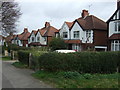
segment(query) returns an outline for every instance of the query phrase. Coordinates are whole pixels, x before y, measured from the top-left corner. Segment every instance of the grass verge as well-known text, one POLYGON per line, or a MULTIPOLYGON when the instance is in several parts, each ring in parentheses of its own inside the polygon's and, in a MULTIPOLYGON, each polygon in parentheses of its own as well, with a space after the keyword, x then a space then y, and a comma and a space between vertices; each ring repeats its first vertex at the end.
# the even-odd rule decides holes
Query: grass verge
POLYGON ((79 75, 74 73, 66 72, 62 72, 54 73, 42 71, 38 71, 38 72, 32 74, 32 76, 43 81, 48 84, 49 84, 54 87, 57 88, 118 88, 118 75, 119 77, 118 73, 112 74, 79 74, 79 75))
POLYGON ((11 57, 9 56, 4 56, 6 57, 2 57, 2 60, 6 61, 11 60, 11 57))
POLYGON ((12 65, 18 68, 28 68, 28 66, 27 65, 20 62, 14 62, 12 65))

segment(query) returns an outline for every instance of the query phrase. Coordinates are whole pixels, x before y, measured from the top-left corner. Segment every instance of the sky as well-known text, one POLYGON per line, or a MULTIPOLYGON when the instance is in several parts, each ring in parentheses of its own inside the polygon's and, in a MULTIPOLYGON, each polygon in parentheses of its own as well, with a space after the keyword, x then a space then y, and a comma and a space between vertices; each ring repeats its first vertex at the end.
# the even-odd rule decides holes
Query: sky
POLYGON ((87 10, 89 11, 90 15, 93 15, 105 21, 105 22, 110 18, 117 8, 117 0, 16 0, 14 1, 18 2, 19 6, 21 9, 22 15, 19 20, 17 28, 18 32, 16 33, 22 33, 24 28, 28 28, 29 32, 31 32, 33 30, 37 30, 44 27, 46 21, 51 23, 50 24, 50 25, 58 29, 60 29, 64 22, 66 21, 71 22, 80 17, 81 17, 82 10, 86 9, 87 10))

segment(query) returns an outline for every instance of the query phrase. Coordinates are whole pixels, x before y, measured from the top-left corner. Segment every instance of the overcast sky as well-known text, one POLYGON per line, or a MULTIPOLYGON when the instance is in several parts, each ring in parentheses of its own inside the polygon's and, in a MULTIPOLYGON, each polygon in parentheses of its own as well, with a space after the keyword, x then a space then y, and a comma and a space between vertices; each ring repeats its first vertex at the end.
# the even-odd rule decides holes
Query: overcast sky
POLYGON ((36 30, 41 28, 45 26, 44 25, 46 21, 50 22, 51 26, 53 26, 57 28, 58 29, 60 29, 64 22, 65 21, 71 22, 80 17, 81 17, 81 13, 83 9, 89 10, 90 15, 93 15, 105 21, 107 21, 115 11, 117 7, 116 2, 118 1, 114 0, 16 0, 16 2, 18 2, 21 9, 22 14, 23 13, 20 19, 19 20, 18 24, 19 26, 17 28, 19 33, 23 32, 23 30, 26 26, 28 28, 31 33, 32 30, 36 30))

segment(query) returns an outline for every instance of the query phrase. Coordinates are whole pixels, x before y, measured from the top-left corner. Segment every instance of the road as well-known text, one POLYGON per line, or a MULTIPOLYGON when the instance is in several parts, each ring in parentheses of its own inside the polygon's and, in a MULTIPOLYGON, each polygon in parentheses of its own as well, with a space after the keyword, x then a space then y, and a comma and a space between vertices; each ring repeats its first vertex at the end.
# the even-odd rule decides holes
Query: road
POLYGON ((41 81, 36 79, 30 75, 33 73, 35 72, 29 69, 22 69, 16 68, 10 64, 14 63, 12 62, 14 61, 2 61, 2 88, 52 88, 51 86, 47 85, 41 81))

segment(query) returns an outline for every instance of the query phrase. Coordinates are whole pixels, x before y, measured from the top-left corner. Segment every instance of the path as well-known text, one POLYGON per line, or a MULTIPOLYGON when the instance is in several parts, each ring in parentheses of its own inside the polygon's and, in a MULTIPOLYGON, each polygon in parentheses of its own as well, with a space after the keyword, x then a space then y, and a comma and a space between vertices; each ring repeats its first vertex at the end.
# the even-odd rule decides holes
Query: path
POLYGON ((44 84, 42 81, 38 80, 31 76, 32 72, 33 73, 35 72, 29 69, 22 69, 16 68, 10 64, 14 63, 12 62, 14 61, 2 61, 2 88, 51 88, 51 86, 44 84))

